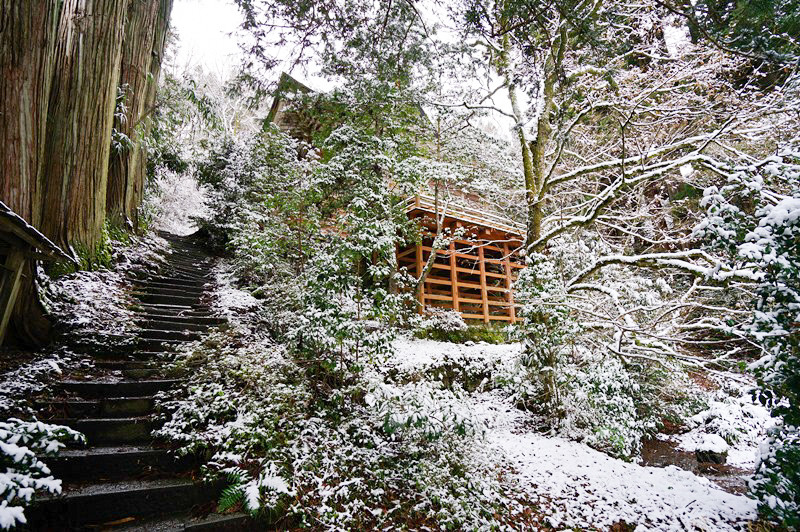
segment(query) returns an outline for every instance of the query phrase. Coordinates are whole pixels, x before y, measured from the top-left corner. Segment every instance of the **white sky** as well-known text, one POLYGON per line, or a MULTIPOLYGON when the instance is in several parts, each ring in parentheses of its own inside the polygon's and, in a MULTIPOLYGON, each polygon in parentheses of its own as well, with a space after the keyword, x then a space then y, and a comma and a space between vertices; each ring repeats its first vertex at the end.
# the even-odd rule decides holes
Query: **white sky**
MULTIPOLYGON (((243 20, 239 10, 231 0, 176 0, 171 19, 172 27, 178 34, 178 48, 176 56, 176 65, 180 68, 201 65, 204 70, 218 74, 222 80, 233 74, 240 64, 242 53, 239 47, 239 27, 243 20)), ((295 78, 316 90, 327 90, 332 87, 328 81, 314 75, 302 72, 292 72, 295 78)))
POLYGON ((179 38, 176 62, 178 66, 202 66, 205 70, 218 74, 223 78, 239 65, 241 54, 235 33, 242 21, 238 8, 229 0, 176 0, 173 9, 171 23, 179 38))

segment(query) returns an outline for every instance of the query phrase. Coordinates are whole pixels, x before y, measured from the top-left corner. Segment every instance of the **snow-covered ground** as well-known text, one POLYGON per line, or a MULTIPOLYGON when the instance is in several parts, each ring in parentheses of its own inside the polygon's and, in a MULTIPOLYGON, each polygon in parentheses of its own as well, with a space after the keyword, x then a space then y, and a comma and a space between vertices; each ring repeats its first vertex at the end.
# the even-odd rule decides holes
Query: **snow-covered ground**
POLYGON ((504 402, 497 393, 485 393, 475 398, 475 411, 486 424, 488 443, 514 465, 516 479, 555 527, 607 527, 620 521, 639 525, 644 529, 667 530, 719 530, 734 529, 731 524, 756 518, 756 501, 744 496, 727 493, 707 479, 673 466, 662 468, 642 466, 612 458, 583 444, 556 437, 544 436, 524 429, 525 413, 504 402))
POLYGON ((669 439, 678 443, 678 448, 685 451, 693 452, 697 450, 713 450, 727 453, 727 465, 753 470, 755 466, 760 444, 764 438, 765 429, 774 423, 767 409, 753 400, 749 392, 748 386, 739 384, 734 381, 727 381, 727 388, 708 394, 709 407, 690 419, 692 430, 683 434, 670 436, 669 439), (716 449, 709 448, 716 445, 716 449))
MULTIPOLYGON (((644 530, 733 530, 741 527, 743 523, 756 517, 756 501, 746 496, 728 493, 709 480, 673 466, 661 468, 644 466, 613 458, 581 443, 531 432, 529 414, 518 409, 498 390, 485 391, 480 386, 475 393, 464 395, 465 407, 486 426, 485 437, 491 452, 485 459, 506 461, 513 472, 513 479, 554 527, 605 528, 622 521, 644 530)), ((387 368, 410 374, 424 374, 453 362, 468 368, 488 367, 515 357, 521 348, 518 344, 503 345, 475 344, 467 345, 403 338, 394 342, 395 353, 386 363, 387 368)), ((754 446, 765 424, 765 411, 754 405, 744 396, 732 399, 720 392, 707 411, 697 414, 693 431, 679 437, 686 445, 702 436, 709 422, 740 427, 742 419, 750 430, 728 449, 731 463, 753 466, 754 446)))

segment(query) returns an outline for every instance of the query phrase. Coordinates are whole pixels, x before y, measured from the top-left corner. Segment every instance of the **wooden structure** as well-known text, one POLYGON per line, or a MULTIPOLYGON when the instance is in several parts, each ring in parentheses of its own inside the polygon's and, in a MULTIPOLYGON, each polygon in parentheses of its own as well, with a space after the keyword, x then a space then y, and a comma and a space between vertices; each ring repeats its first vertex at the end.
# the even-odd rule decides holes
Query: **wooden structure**
MULTIPOLYGON (((437 307, 453 309, 461 313, 464 318, 489 322, 516 323, 517 315, 512 289, 512 285, 520 269, 524 267, 518 252, 524 241, 525 228, 483 208, 465 206, 481 204, 480 198, 467 194, 460 190, 448 190, 448 196, 458 198, 462 205, 456 207, 448 206, 444 219, 444 228, 464 228, 463 237, 453 242, 448 249, 436 251, 433 264, 424 282, 420 297, 420 308, 437 307)), ((333 112, 310 99, 315 91, 282 72, 271 108, 264 125, 274 124, 293 138, 311 143, 315 134, 321 130, 322 124, 313 116, 333 112)), ((436 207, 434 198, 422 194, 408 200, 406 207, 407 216, 420 220, 423 229, 422 244, 398 250, 398 262, 419 278, 432 252, 432 245, 436 230, 436 207)), ((420 106, 421 118, 428 119, 420 106)), ((426 189, 433 189, 434 183, 429 183, 426 189)))
POLYGON ((294 138, 311 144, 314 135, 323 125, 317 120, 303 107, 297 108, 292 105, 295 101, 314 94, 313 90, 283 72, 280 77, 272 104, 264 125, 275 124, 282 131, 294 138))
POLYGON ((0 202, 0 337, 0 345, 3 342, 20 288, 23 274, 27 260, 67 260, 73 262, 76 261, 15 213, 4 203, 0 202))
POLYGON ((448 207, 444 214, 442 228, 463 228, 463 237, 453 241, 447 249, 434 251, 432 245, 436 229, 436 207, 434 199, 428 196, 420 195, 407 201, 406 211, 411 219, 419 219, 423 230, 422 243, 398 250, 398 262, 419 278, 431 254, 436 254, 419 296, 421 308, 430 307, 448 308, 460 312, 465 319, 481 320, 486 323, 495 322, 516 323, 517 316, 512 287, 518 273, 524 266, 518 252, 524 241, 524 228, 505 219, 482 210, 466 207, 448 207))

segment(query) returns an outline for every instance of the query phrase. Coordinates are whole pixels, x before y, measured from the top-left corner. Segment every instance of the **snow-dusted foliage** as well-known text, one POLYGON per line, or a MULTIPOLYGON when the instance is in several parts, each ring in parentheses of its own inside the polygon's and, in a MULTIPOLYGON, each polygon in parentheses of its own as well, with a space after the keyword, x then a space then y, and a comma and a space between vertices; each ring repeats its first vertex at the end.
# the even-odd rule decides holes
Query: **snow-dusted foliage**
POLYGON ((210 474, 226 476, 231 482, 219 503, 226 509, 240 504, 253 513, 317 528, 360 529, 428 525, 443 528, 496 526, 523 510, 512 497, 513 491, 499 481, 498 462, 484 460, 482 429, 464 405, 462 394, 444 389, 436 382, 389 382, 374 371, 338 384, 325 374, 308 375, 308 363, 263 336, 247 335, 240 329, 206 339, 177 363, 193 370, 184 390, 164 399, 162 404, 172 415, 158 434, 181 444, 181 453, 203 452, 213 456, 206 466, 210 474))
POLYGON ((26 403, 38 392, 42 390, 55 378, 59 377, 65 371, 78 366, 78 357, 65 350, 57 352, 41 354, 15 368, 8 371, 0 376, 0 417, 7 417, 11 415, 31 414, 30 405, 26 403))
POLYGON ((657 282, 645 275, 628 273, 624 282, 610 282, 596 288, 603 299, 579 298, 569 292, 564 279, 583 268, 597 252, 579 240, 576 247, 584 253, 575 254, 573 250, 576 243, 568 240, 572 245, 561 243, 550 248, 548 255, 532 253, 516 284, 516 299, 523 304, 521 315, 526 319, 521 329, 526 350, 518 359, 508 363, 500 374, 505 388, 519 404, 541 416, 543 425, 565 436, 588 444, 615 456, 633 458, 637 456, 643 438, 655 434, 667 419, 682 421, 700 406, 688 400, 684 368, 669 359, 637 357, 636 348, 647 347, 647 339, 636 339, 628 349, 624 333, 635 329, 639 320, 648 318, 650 304, 657 310, 663 296, 657 282), (637 313, 625 312, 622 301, 641 302, 637 313), (604 298, 609 298, 615 305, 609 307, 604 298), (615 324, 620 313, 624 318, 615 324))
POLYGON ((327 157, 319 162, 313 150, 298 159, 298 153, 309 149, 273 128, 245 141, 225 141, 203 166, 201 173, 212 188, 210 204, 213 212, 205 224, 211 233, 233 253, 233 273, 256 295, 265 299, 283 317, 272 324, 284 339, 315 357, 322 355, 342 369, 385 351, 391 339, 391 330, 375 325, 399 318, 405 298, 390 287, 408 281, 397 269, 395 247, 411 237, 413 227, 404 214, 401 201, 421 178, 415 167, 402 160, 397 145, 345 125, 332 133, 323 146, 327 157), (392 177, 394 186, 387 188, 385 179, 392 177))
POLYGON ((737 285, 749 284, 755 297, 752 319, 738 325, 736 332, 749 338, 762 349, 763 356, 750 366, 757 376, 760 387, 757 393, 759 400, 770 408, 778 420, 763 448, 752 490, 762 501, 761 508, 764 514, 789 526, 800 526, 800 385, 800 227, 800 156, 796 150, 787 150, 756 164, 735 168, 730 172, 727 183, 707 188, 702 202, 709 212, 707 218, 697 226, 696 232, 707 238, 711 248, 721 253, 724 261, 710 276, 737 285))
POLYGON ((207 215, 205 192, 204 188, 199 186, 194 175, 188 169, 180 172, 163 167, 154 169, 154 175, 148 186, 142 209, 143 216, 149 219, 152 228, 180 235, 186 235, 194 233, 197 229, 197 219, 207 215))
POLYGON ((433 307, 426 308, 426 316, 421 322, 420 326, 426 329, 434 330, 446 333, 459 331, 463 331, 467 329, 467 325, 460 313, 453 310, 433 307))
POLYGON ((54 456, 65 446, 64 442, 85 442, 83 435, 67 427, 48 424, 36 421, 23 421, 15 418, 0 423, 0 501, 0 528, 8 529, 27 522, 23 510, 34 501, 37 494, 43 492, 58 495, 61 491, 61 481, 56 479, 50 474, 50 470, 40 457, 54 456))

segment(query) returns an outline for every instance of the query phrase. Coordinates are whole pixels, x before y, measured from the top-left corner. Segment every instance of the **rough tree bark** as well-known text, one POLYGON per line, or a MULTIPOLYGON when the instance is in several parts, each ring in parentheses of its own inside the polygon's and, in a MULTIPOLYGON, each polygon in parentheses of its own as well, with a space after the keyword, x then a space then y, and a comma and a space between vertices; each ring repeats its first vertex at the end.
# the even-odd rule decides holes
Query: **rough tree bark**
POLYGON ((40 217, 33 220, 45 234, 65 249, 77 248, 90 261, 94 261, 97 244, 100 240, 106 212, 106 194, 111 133, 120 68, 124 22, 129 0, 64 0, 55 53, 55 74, 50 96, 45 152, 43 199, 40 217))
POLYGON ((146 153, 142 141, 148 134, 152 122, 150 118, 155 102, 157 85, 166 42, 169 18, 174 0, 130 0, 126 25, 119 84, 125 95, 127 110, 125 118, 115 118, 114 128, 128 137, 132 143, 120 151, 111 153, 106 203, 109 217, 113 223, 126 224, 134 228, 138 225, 137 211, 142 199, 146 170, 146 153))
MULTIPOLYGON (((21 1, 17 0, 0 0, 0 199, 28 222, 33 222, 39 209, 41 175, 49 97, 54 65, 53 59, 61 2, 56 0, 21 1)), ((39 301, 34 280, 35 272, 29 261, 23 268, 21 282, 12 318, 12 328, 21 341, 35 345, 43 343, 49 335, 50 324, 39 301)))

